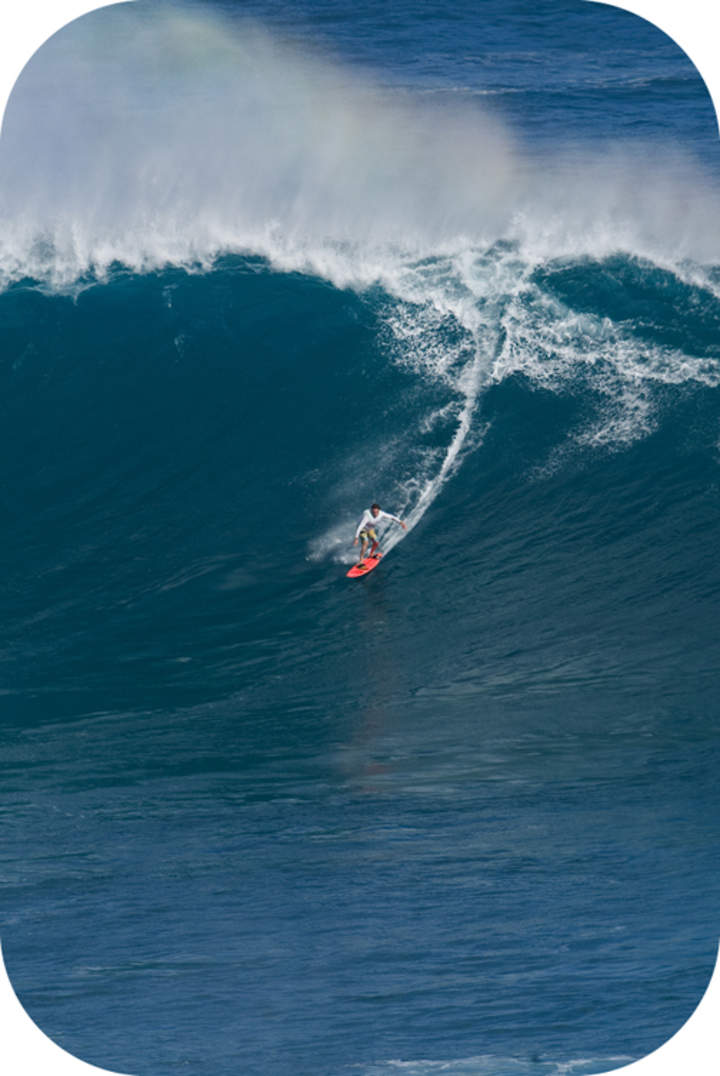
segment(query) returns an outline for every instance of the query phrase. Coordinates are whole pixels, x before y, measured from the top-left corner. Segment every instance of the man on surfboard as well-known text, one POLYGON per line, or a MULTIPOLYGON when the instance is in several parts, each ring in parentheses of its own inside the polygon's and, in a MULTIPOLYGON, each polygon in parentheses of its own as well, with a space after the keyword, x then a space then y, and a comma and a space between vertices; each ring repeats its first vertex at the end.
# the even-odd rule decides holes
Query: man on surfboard
POLYGON ((365 559, 368 543, 371 541, 370 556, 382 556, 378 551, 378 540, 375 527, 378 522, 384 519, 397 523, 407 530, 406 524, 398 518, 386 512, 382 511, 377 503, 373 503, 370 509, 365 511, 357 527, 353 545, 357 545, 359 540, 362 540, 361 553, 361 561, 365 559))

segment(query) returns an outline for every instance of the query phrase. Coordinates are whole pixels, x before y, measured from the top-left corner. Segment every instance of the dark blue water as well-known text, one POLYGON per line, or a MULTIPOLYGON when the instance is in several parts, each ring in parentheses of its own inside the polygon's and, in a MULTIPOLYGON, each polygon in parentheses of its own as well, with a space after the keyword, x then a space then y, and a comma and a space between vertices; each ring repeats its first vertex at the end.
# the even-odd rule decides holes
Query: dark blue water
POLYGON ((691 1015, 710 977, 717 937, 718 597, 720 593, 720 274, 716 123, 708 95, 689 61, 659 31, 623 12, 585 3, 352 4, 268 3, 130 6, 95 14, 59 36, 31 63, 10 106, 0 161, 0 504, 3 516, 2 943, 22 1005, 56 1043, 98 1066, 141 1074, 320 1076, 452 1073, 493 1076, 599 1072, 654 1050, 691 1015), (367 579, 346 581, 356 521, 373 499, 410 525, 385 537, 386 559, 367 579))

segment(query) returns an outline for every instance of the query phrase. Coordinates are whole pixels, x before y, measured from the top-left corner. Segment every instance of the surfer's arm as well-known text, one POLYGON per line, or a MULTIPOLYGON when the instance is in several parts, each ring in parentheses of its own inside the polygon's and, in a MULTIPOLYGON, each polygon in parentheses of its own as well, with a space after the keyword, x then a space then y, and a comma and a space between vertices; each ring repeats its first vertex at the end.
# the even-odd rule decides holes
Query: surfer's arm
POLYGON ((386 512, 381 512, 380 514, 382 517, 394 522, 402 526, 404 530, 408 530, 406 524, 400 519, 386 512))
POLYGON ((357 543, 361 530, 368 524, 368 514, 366 511, 363 515, 356 529, 355 535, 355 539, 354 544, 358 544, 357 543))

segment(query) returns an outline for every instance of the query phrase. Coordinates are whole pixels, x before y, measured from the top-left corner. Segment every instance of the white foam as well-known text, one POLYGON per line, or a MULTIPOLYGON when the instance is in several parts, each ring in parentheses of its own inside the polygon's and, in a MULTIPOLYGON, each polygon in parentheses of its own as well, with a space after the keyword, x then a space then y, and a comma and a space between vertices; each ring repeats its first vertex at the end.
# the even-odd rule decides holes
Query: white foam
POLYGON ((604 147, 596 154, 556 148, 552 155, 538 160, 472 95, 412 94, 382 87, 376 79, 274 38, 252 22, 224 20, 218 12, 172 9, 117 8, 69 27, 42 48, 21 77, 8 108, 0 160, 0 279, 37 276, 61 285, 90 271, 100 274, 117 260, 140 272, 166 264, 207 265, 221 252, 250 250, 267 255, 280 267, 318 271, 340 285, 392 280, 401 287, 402 267, 423 257, 485 250, 503 236, 518 241, 528 263, 589 252, 599 257, 618 249, 673 259, 718 260, 720 239, 706 223, 719 217, 720 196, 702 170, 670 147, 604 147))
POLYGON ((364 1076, 434 1076, 441 1073, 450 1076, 577 1076, 597 1070, 597 1066, 618 1065, 628 1060, 624 1056, 607 1057, 596 1059, 578 1059, 565 1061, 537 1060, 489 1055, 479 1055, 470 1057, 448 1060, 419 1059, 414 1061, 390 1060, 370 1066, 357 1066, 359 1072, 364 1076))

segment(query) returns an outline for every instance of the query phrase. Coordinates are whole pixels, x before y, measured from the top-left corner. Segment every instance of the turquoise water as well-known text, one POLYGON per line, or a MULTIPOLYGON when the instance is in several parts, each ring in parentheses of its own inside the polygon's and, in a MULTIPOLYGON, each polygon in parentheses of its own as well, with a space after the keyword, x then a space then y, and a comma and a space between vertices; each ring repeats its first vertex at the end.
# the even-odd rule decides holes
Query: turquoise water
POLYGON ((0 167, 1 503, 4 521, 2 949, 22 1004, 53 1040, 91 1063, 126 1072, 509 1076, 598 1072, 650 1052, 692 1013, 710 977, 717 936, 717 739, 720 312, 716 125, 708 97, 692 66, 666 38, 633 16, 588 4, 486 4, 474 5, 275 4, 138 7, 100 12, 57 37, 27 70, 10 108, 0 167), (359 514, 374 499, 410 525, 385 537, 386 559, 368 579, 346 581, 359 514))

